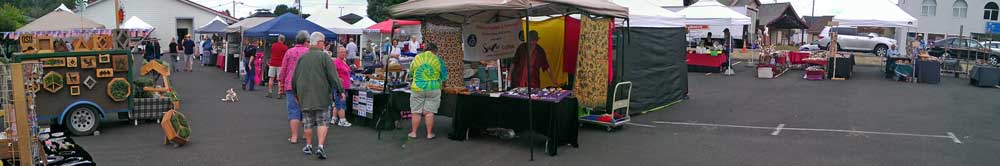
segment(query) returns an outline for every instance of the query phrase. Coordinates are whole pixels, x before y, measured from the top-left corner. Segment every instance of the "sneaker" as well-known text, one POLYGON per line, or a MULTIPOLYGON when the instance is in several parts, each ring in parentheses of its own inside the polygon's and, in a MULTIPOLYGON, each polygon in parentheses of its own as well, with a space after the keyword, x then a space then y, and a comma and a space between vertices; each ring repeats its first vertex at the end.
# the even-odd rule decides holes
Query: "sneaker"
POLYGON ((329 123, 331 124, 329 125, 339 125, 338 120, 338 118, 334 117, 333 117, 329 123))
POLYGON ((319 147, 316 151, 316 155, 317 155, 319 159, 323 160, 327 159, 327 157, 325 153, 325 151, 323 147, 319 147))
POLYGON ((272 93, 270 92, 268 92, 265 97, 268 98, 272 98, 272 93))
POLYGON ((347 121, 348 120, 342 119, 336 124, 339 126, 346 127, 350 127, 352 124, 347 121))
POLYGON ((313 154, 313 150, 311 145, 306 145, 302 150, 302 152, 306 155, 311 155, 313 154))

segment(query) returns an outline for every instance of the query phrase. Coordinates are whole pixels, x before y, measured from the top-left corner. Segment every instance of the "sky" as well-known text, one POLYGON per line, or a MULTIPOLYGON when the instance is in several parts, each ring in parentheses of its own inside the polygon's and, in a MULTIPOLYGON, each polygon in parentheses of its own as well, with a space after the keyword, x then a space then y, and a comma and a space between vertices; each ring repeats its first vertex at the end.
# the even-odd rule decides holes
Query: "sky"
MULTIPOLYGON (((843 11, 847 8, 853 5, 864 5, 868 1, 872 0, 815 0, 815 16, 830 16, 838 14, 843 11)), ((793 7, 800 16, 810 16, 812 13, 812 5, 814 0, 760 0, 760 2, 765 4, 772 3, 790 2, 793 6, 793 7)), ((898 3, 898 0, 887 0, 894 4, 898 3)))
MULTIPOLYGON (((237 4, 235 14, 237 18, 249 16, 250 12, 261 8, 273 10, 275 6, 282 4, 292 7, 295 2, 294 0, 235 0, 237 4)), ((365 16, 367 15, 367 0, 329 0, 329 10, 340 12, 343 6, 343 14, 354 13, 358 15, 365 16)), ((232 10, 234 0, 191 0, 192 1, 213 9, 220 10, 232 10)), ((308 14, 319 10, 323 10, 327 0, 301 0, 303 9, 303 11, 308 14)))

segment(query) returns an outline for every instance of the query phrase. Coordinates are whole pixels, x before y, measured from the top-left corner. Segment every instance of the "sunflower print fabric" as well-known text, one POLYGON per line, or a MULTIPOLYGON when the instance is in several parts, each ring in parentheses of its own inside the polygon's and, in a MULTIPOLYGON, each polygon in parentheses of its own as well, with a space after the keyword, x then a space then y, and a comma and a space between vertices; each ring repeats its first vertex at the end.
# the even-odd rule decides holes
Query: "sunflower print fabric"
POLYGON ((447 70, 447 79, 445 82, 444 87, 464 87, 461 69, 463 63, 462 60, 463 56, 461 38, 461 31, 459 24, 449 23, 442 21, 436 21, 435 19, 431 19, 422 27, 421 31, 424 40, 436 44, 439 50, 434 53, 440 56, 444 63, 447 70))
POLYGON ((574 94, 582 107, 604 107, 607 99, 608 77, 608 61, 609 45, 608 41, 611 19, 591 19, 587 17, 581 17, 581 25, 577 66, 577 73, 574 88, 574 94))

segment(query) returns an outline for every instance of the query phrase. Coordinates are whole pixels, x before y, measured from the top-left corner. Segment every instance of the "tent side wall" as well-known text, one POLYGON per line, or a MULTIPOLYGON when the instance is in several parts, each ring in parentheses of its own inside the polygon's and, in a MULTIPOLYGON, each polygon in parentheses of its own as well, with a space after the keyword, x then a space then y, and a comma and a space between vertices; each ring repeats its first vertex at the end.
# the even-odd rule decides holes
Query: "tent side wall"
POLYGON ((615 72, 616 80, 631 81, 633 85, 631 100, 631 113, 635 114, 669 104, 686 98, 688 90, 688 84, 686 58, 686 34, 683 28, 648 28, 633 27, 616 29, 615 37, 625 41, 616 43, 622 46, 615 46, 615 72))

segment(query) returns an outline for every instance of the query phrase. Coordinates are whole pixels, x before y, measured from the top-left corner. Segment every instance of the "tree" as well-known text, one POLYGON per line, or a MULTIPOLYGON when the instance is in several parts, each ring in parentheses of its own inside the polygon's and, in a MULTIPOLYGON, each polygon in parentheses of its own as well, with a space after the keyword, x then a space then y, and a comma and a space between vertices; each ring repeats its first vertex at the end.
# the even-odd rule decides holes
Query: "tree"
POLYGON ((22 26, 27 23, 27 18, 22 11, 18 8, 10 4, 4 4, 0 9, 0 32, 5 32, 14 31, 22 26))
POLYGON ((3 0, 2 4, 9 4, 15 7, 20 9, 25 15, 33 18, 37 18, 42 16, 52 11, 56 8, 61 4, 66 4, 71 10, 75 9, 74 0, 3 0))
POLYGON ((368 6, 367 13, 369 17, 374 20, 372 21, 380 22, 390 18, 389 8, 394 5, 406 2, 406 0, 368 0, 368 6))
POLYGON ((301 12, 298 8, 292 7, 282 4, 278 5, 277 5, 274 10, 273 13, 275 16, 279 16, 284 14, 286 13, 290 13, 298 15, 302 14, 301 13, 301 12))
POLYGON ((277 16, 283 15, 289 11, 289 7, 287 5, 281 4, 279 5, 277 5, 273 11, 273 13, 277 16))

